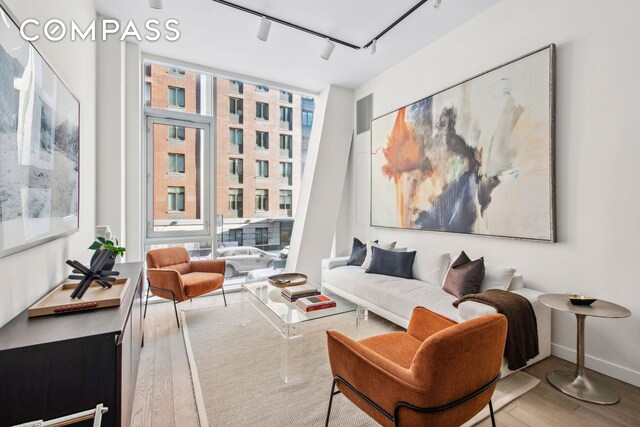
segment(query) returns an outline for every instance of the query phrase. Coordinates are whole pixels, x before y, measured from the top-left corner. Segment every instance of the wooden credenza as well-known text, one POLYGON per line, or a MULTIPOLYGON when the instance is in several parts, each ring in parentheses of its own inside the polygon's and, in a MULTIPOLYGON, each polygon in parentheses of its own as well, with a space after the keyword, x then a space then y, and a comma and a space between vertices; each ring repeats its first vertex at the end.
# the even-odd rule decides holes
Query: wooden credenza
MULTIPOLYGON (((143 306, 143 263, 126 263, 116 265, 115 270, 120 271, 120 277, 129 277, 131 282, 121 306, 76 313, 38 317, 29 319, 26 310, 0 329, 0 426, 8 426, 40 419, 48 420, 93 408, 100 402, 110 409, 103 417, 101 426, 129 426, 143 334, 142 310, 143 306)), ((91 426, 93 421, 87 421, 77 426, 91 426)))

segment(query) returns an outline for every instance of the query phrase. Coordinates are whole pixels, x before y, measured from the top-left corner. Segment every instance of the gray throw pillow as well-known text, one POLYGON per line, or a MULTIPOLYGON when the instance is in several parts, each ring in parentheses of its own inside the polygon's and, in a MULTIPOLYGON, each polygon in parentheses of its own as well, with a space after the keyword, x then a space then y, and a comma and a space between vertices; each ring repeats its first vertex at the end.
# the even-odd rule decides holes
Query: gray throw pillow
POLYGON ((484 258, 480 258, 472 262, 463 250, 459 256, 452 264, 446 276, 443 288, 446 292, 459 298, 465 295, 478 293, 485 274, 484 258))
POLYGON ((354 238, 353 241, 352 249, 349 260, 348 259, 347 265, 361 266, 366 258, 367 250, 367 245, 356 238, 354 238))
POLYGON ((372 257, 371 262, 365 273, 379 274, 409 279, 413 279, 412 270, 414 260, 416 253, 415 251, 407 252, 398 252, 385 250, 374 246, 372 248, 372 257))

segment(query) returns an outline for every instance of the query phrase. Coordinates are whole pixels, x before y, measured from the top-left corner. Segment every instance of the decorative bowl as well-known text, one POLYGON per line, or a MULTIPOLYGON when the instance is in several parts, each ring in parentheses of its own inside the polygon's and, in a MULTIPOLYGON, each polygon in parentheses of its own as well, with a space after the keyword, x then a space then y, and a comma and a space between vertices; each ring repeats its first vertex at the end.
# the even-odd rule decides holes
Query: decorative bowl
POLYGON ((590 305, 598 299, 590 297, 574 294, 568 293, 566 294, 571 303, 575 305, 585 306, 589 306, 590 305))
POLYGON ((303 285, 303 284, 307 283, 308 278, 306 275, 298 273, 285 273, 268 277, 269 283, 275 286, 282 287, 303 285))

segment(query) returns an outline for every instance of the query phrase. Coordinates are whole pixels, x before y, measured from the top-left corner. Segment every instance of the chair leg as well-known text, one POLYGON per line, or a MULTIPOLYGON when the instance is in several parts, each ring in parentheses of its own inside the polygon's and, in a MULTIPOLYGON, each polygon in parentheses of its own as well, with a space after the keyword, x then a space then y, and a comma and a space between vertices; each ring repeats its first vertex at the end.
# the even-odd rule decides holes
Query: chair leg
POLYGON ((495 419, 494 414, 493 405, 492 407, 492 402, 490 399, 489 404, 490 414, 492 425, 492 427, 496 427, 495 419))
POLYGON ((325 423, 325 427, 328 427, 332 406, 332 401, 335 394, 336 394, 335 389, 337 379, 335 378, 334 378, 332 383, 332 387, 330 397, 327 413, 325 423))
MULTIPOLYGON (((143 318, 146 318, 147 307, 148 303, 150 288, 149 286, 147 289, 145 305, 144 311, 143 318)), ((150 282, 149 285, 150 287, 150 282)))
POLYGON ((180 328, 180 324, 177 311, 177 304, 175 298, 175 294, 172 292, 171 291, 173 302, 174 308, 177 324, 178 328, 180 328))
POLYGON ((227 303, 225 294, 224 289, 224 287, 221 287, 223 297, 224 301, 225 307, 227 307, 227 303))

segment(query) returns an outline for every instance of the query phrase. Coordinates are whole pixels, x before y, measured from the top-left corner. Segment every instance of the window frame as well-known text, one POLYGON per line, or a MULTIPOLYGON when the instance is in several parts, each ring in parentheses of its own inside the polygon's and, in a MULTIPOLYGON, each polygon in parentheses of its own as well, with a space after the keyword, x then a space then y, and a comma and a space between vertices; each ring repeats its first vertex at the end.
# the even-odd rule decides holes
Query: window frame
POLYGON ((183 110, 186 106, 186 91, 184 87, 168 85, 167 92, 167 107, 170 108, 183 110), (171 104, 171 94, 172 90, 175 90, 176 104, 171 104), (182 101, 183 105, 179 105, 179 96, 180 90, 182 93, 182 101))
POLYGON ((185 162, 186 158, 185 153, 178 153, 168 152, 167 172, 171 174, 185 174, 186 169, 185 162), (172 157, 175 158, 174 162, 175 170, 171 170, 171 161, 172 157), (180 157, 182 160, 182 170, 180 170, 179 163, 180 157))
POLYGON ((238 176, 242 176, 243 174, 243 167, 244 167, 243 163, 244 163, 242 158, 238 158, 228 157, 229 163, 229 174, 231 175, 238 176))
POLYGON ((254 210, 257 212, 269 212, 269 189, 255 189, 255 203, 254 210), (260 197, 263 201, 258 202, 260 197), (260 194, 257 193, 260 192, 260 194))
POLYGON ((229 127, 229 145, 237 145, 239 146, 244 144, 244 133, 242 128, 229 127), (237 134, 240 134, 240 143, 237 143, 237 139, 237 134), (234 142, 232 142, 231 134, 233 133, 236 137, 233 138, 234 142))
POLYGON ((253 230, 255 230, 254 235, 254 245, 257 246, 265 246, 269 245, 269 228, 267 227, 257 227, 253 230), (260 235, 261 240, 258 243, 258 235, 260 235), (263 243, 263 242, 266 237, 266 242, 263 243))
POLYGON ((243 211, 244 196, 243 192, 244 193, 243 189, 231 188, 228 191, 229 200, 228 201, 228 207, 230 211, 243 211), (232 196, 234 196, 235 200, 233 203, 235 203, 235 209, 232 207, 232 196), (241 207, 238 209, 238 205, 241 207))
POLYGON ((309 110, 302 110, 302 126, 311 127, 312 127, 313 124, 314 112, 309 110))
POLYGON ((268 121, 269 119, 269 104, 264 102, 256 101, 256 120, 268 121), (262 112, 260 113, 262 114, 258 115, 258 111, 262 112), (265 115, 265 111, 266 113, 266 118, 265 115))
POLYGON ((270 149, 269 148, 269 132, 263 131, 256 131, 256 148, 266 150, 270 149))
POLYGON ((166 110, 147 107, 145 111, 146 130, 145 135, 145 146, 144 173, 147 178, 144 183, 146 198, 144 213, 144 246, 163 244, 189 242, 216 241, 216 227, 209 219, 215 210, 215 198, 212 194, 216 166, 215 159, 215 115, 207 116, 179 111, 166 110), (154 231, 153 217, 154 213, 154 151, 153 130, 155 124, 169 126, 182 126, 188 128, 203 130, 201 167, 202 175, 201 199, 202 217, 202 230, 154 231))
POLYGON ((269 177, 269 161, 267 160, 257 159, 256 162, 256 178, 259 179, 265 179, 269 177))
POLYGON ((279 210, 292 210, 293 202, 293 190, 281 189, 279 191, 279 210), (285 201, 285 207, 281 207, 283 206, 282 199, 284 197, 288 197, 289 199, 289 206, 287 209, 286 204, 286 198, 285 201))
POLYGON ((185 186, 167 186, 167 213, 178 212, 185 212, 185 186), (175 194, 175 198, 174 205, 178 206, 175 210, 170 208, 171 204, 171 196, 175 194), (182 196, 181 205, 182 209, 179 208, 179 197, 181 195, 182 196), (182 191, 171 191, 174 190, 181 190, 182 191))

